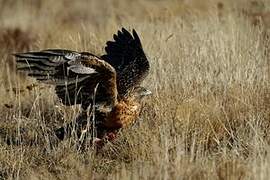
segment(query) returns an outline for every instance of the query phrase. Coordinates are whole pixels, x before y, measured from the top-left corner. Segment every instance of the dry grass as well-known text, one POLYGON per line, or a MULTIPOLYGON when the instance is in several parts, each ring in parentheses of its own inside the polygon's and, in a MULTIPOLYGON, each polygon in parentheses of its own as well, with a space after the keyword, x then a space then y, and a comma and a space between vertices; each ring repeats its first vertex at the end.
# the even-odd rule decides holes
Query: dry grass
POLYGON ((270 127, 270 70, 267 35, 269 24, 262 20, 259 25, 253 23, 252 14, 267 14, 269 10, 269 2, 239 1, 227 1, 223 5, 214 0, 203 1, 195 0, 182 2, 174 0, 162 1, 141 0, 134 2, 122 0, 90 1, 38 1, 28 0, 23 2, 0 0, 1 5, 0 20, 1 25, 0 34, 1 50, 0 71, 0 111, 1 115, 0 128, 0 179, 162 179, 267 179, 270 175, 270 137, 269 133, 270 127), (152 90, 154 95, 146 100, 141 117, 135 126, 122 130, 115 142, 107 144, 101 152, 97 153, 89 146, 82 151, 78 150, 73 138, 58 143, 50 131, 66 122, 70 122, 77 114, 76 108, 68 108, 60 104, 51 86, 36 85, 35 81, 15 72, 13 58, 8 55, 13 52, 49 48, 65 48, 102 54, 105 42, 122 26, 136 29, 140 35, 151 64, 151 72, 143 85, 152 90))

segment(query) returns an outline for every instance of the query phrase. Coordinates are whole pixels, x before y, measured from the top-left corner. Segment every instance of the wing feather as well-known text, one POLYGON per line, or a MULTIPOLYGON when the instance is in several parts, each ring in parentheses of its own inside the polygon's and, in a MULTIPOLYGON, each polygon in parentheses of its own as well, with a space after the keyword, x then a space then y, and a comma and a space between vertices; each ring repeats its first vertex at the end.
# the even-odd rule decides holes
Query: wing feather
POLYGON ((115 69, 117 73, 117 80, 118 92, 120 96, 124 95, 131 89, 140 84, 147 75, 149 71, 150 66, 142 47, 142 45, 139 37, 135 30, 132 31, 132 34, 122 27, 122 31, 118 31, 116 35, 115 33, 113 36, 114 41, 107 41, 105 49, 106 54, 100 57, 105 60, 112 65, 115 69))
POLYGON ((72 65, 68 67, 68 72, 69 70, 75 73, 82 74, 90 74, 97 73, 95 70, 95 69, 88 67, 85 66, 81 64, 76 64, 78 65, 72 65))
POLYGON ((57 95, 62 101, 66 105, 82 104, 84 107, 88 107, 91 103, 93 98, 94 90, 97 84, 100 83, 101 85, 98 91, 98 97, 96 97, 96 103, 106 104, 112 107, 117 98, 116 75, 114 68, 108 63, 89 53, 80 53, 75 51, 55 49, 42 50, 44 51, 21 53, 15 54, 17 65, 17 70, 25 72, 36 79, 44 83, 54 84, 57 95))

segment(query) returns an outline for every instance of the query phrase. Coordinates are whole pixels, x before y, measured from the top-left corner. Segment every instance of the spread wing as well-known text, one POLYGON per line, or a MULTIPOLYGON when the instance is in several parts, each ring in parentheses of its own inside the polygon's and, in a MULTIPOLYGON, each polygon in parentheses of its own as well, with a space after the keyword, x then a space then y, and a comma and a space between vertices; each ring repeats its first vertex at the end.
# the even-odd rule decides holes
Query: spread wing
POLYGON ((150 66, 145 54, 143 50, 141 42, 135 30, 132 31, 133 35, 126 30, 127 29, 122 28, 122 31, 118 31, 118 33, 113 35, 114 41, 108 41, 105 48, 106 54, 100 57, 112 65, 115 69, 117 73, 117 80, 118 92, 120 96, 124 95, 131 89, 136 86, 140 84, 142 80, 146 77, 149 71, 150 66))
POLYGON ((111 107, 116 103, 117 96, 116 77, 115 69, 108 63, 89 53, 84 52, 80 53, 75 51, 56 49, 51 49, 38 52, 31 52, 15 54, 17 63, 17 69, 24 72, 42 82, 47 83, 54 84, 57 95, 62 101, 66 105, 82 104, 83 108, 87 108, 93 101, 94 94, 96 91, 95 102, 97 104, 105 104, 111 107), (95 91, 96 86, 97 90, 95 91))

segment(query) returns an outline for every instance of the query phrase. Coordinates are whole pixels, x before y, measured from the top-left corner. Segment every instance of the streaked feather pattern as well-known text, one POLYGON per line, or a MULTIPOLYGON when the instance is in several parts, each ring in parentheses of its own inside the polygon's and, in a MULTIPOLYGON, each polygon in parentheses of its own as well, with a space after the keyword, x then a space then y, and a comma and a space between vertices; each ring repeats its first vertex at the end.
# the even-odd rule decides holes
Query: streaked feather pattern
MULTIPOLYGON (((102 91, 117 91, 115 85, 117 84, 111 85, 110 81, 116 81, 114 68, 104 61, 89 53, 81 53, 73 51, 54 49, 56 50, 51 49, 49 50, 45 50, 38 52, 33 52, 21 53, 15 54, 17 61, 17 67, 18 71, 22 71, 42 82, 46 83, 50 83, 55 85, 56 92, 58 96, 62 101, 65 105, 83 104, 83 107, 88 107, 91 103, 92 98, 94 90, 96 84, 102 81, 101 85, 107 87, 102 91), (105 73, 111 76, 104 76, 105 73)), ((113 92, 114 96, 112 97, 107 97, 113 102, 115 101, 117 92, 113 92)), ((97 99, 97 103, 104 103, 104 99, 97 99)))
MULTIPOLYGON (((148 74, 150 66, 148 61, 144 53, 140 39, 135 30, 131 33, 122 27, 122 30, 113 35, 113 41, 108 41, 105 48, 106 54, 100 57, 87 52, 79 52, 62 49, 49 49, 36 52, 16 53, 17 69, 26 73, 30 76, 42 82, 54 84, 57 96, 62 100, 63 104, 67 105, 82 104, 82 108, 85 109, 93 104, 94 94, 95 96, 95 107, 97 107, 97 116, 99 120, 101 119, 102 123, 97 125, 99 137, 105 131, 113 131, 122 127, 125 127, 133 122, 139 114, 140 108, 140 97, 145 96, 146 89, 142 88, 136 88, 148 74)), ((76 121, 81 128, 85 123, 85 119, 76 121)), ((62 137, 64 127, 60 128, 56 133, 62 137)))

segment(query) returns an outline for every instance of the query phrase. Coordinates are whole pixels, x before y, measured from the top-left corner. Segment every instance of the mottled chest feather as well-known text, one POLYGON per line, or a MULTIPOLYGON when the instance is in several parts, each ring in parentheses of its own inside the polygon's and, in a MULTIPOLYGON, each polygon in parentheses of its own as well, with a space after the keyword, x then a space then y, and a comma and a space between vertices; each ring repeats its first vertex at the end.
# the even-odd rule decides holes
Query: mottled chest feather
POLYGON ((110 114, 109 114, 107 119, 105 123, 105 126, 109 128, 119 128, 126 127, 131 124, 133 124, 136 120, 140 112, 141 107, 140 104, 134 101, 123 101, 125 100, 121 101, 115 106, 110 114))

